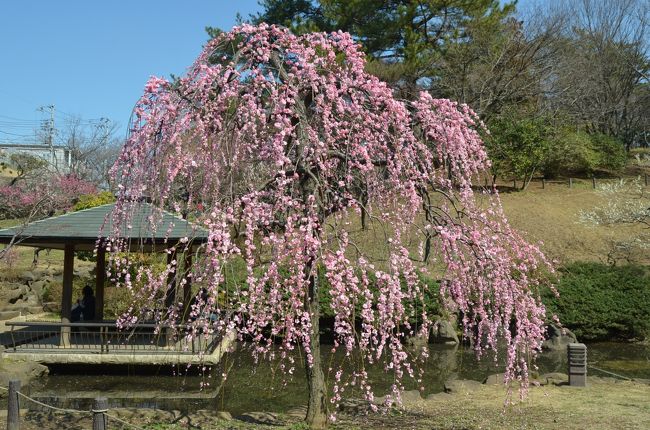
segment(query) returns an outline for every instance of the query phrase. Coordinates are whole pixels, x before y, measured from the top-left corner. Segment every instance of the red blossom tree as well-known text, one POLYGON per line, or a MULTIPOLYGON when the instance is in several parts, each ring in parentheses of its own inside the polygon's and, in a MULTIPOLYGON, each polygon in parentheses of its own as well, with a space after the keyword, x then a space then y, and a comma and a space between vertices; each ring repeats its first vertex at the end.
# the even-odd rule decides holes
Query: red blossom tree
POLYGON ((61 175, 45 171, 35 177, 18 181, 9 185, 0 186, 0 217, 9 219, 14 218, 23 218, 26 223, 53 214, 57 211, 68 210, 75 204, 76 199, 85 194, 93 194, 97 192, 95 185, 73 175, 61 175))
MULTIPOLYGON (((469 107, 423 93, 413 102, 397 100, 389 87, 364 71, 364 54, 349 34, 338 32, 294 36, 286 28, 242 25, 210 42, 183 78, 173 82, 151 77, 134 112, 132 133, 113 171, 120 189, 116 206, 112 250, 123 284, 141 298, 163 301, 171 273, 208 291, 197 296, 190 314, 183 317, 197 328, 187 336, 232 331, 252 345, 253 354, 281 358, 285 371, 292 372, 297 349, 305 357, 309 388, 307 422, 315 428, 327 425, 328 399, 336 405, 346 385, 356 385, 370 401, 374 396, 364 365, 380 363, 396 377, 388 402, 399 400, 403 377, 422 379, 404 342, 408 336, 427 336, 432 322, 423 305, 428 286, 420 280, 423 273, 441 278, 440 298, 450 311, 461 313, 465 336, 474 340, 476 351, 496 350, 499 338, 506 344, 506 381, 528 382, 528 359, 539 351, 544 335, 545 310, 537 293, 540 272, 552 269, 538 248, 525 242, 506 222, 496 191, 475 194, 471 181, 490 166, 478 130, 483 126, 469 107), (129 221, 129 207, 146 198, 156 206, 188 215, 208 231, 209 238, 199 254, 191 272, 180 270, 184 243, 173 250, 175 257, 162 273, 143 266, 132 279, 118 234, 129 221), (334 314, 335 349, 358 354, 364 364, 354 370, 336 369, 331 386, 326 388, 320 354, 319 321, 322 293, 329 296, 334 314), (382 242, 368 250, 361 241, 356 220, 362 212, 382 242), (226 279, 236 260, 245 268, 245 282, 233 286, 226 279), (146 280, 144 288, 136 289, 137 280, 146 280)), ((177 324, 182 303, 173 304, 163 321, 177 324)), ((133 323, 139 319, 136 308, 120 322, 133 323)))

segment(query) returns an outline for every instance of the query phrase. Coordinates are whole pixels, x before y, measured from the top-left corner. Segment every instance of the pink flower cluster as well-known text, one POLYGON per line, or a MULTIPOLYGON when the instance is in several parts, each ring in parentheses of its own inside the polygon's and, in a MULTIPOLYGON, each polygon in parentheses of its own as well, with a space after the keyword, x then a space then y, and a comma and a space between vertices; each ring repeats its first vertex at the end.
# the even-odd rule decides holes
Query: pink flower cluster
POLYGON ((94 194, 97 190, 95 185, 79 178, 74 175, 44 174, 40 176, 19 181, 13 185, 9 185, 0 187, 0 216, 13 217, 37 217, 58 210, 67 210, 71 208, 79 196, 86 194, 94 194))
MULTIPOLYGON (((253 344, 256 356, 276 357, 276 342, 284 369, 292 373, 296 348, 300 348, 312 364, 310 288, 326 285, 335 319, 336 349, 343 349, 349 357, 358 352, 365 364, 381 363, 394 377, 393 398, 399 398, 403 377, 420 378, 405 344, 406 337, 427 335, 431 325, 423 303, 427 287, 419 277, 428 271, 442 279, 442 300, 452 312, 461 312, 465 335, 473 340, 478 354, 489 348, 496 352, 498 339, 506 340, 506 381, 517 379, 527 385, 528 359, 539 350, 543 338, 545 311, 537 294, 540 272, 553 270, 538 248, 527 243, 508 225, 495 192, 483 195, 479 204, 471 183, 490 166, 478 130, 483 126, 469 107, 423 94, 414 102, 397 101, 389 87, 364 71, 364 54, 348 33, 293 35, 286 29, 265 25, 242 25, 210 42, 185 76, 174 82, 151 77, 134 111, 133 131, 113 171, 120 187, 113 226, 113 258, 118 269, 115 278, 147 301, 163 300, 171 274, 206 289, 207 297, 195 302, 188 319, 197 327, 189 336, 233 330, 253 344), (130 260, 121 253, 127 246, 117 239, 128 220, 129 206, 145 198, 162 208, 188 214, 208 232, 208 241, 196 255, 192 270, 176 274, 180 256, 160 272, 141 266, 134 280, 128 277, 130 260), (355 226, 357 215, 364 212, 374 232, 384 239, 372 249, 364 249, 355 226)), ((370 401, 374 396, 364 367, 347 373, 342 366, 335 371, 331 399, 337 403, 347 385, 359 386, 370 401)), ((164 322, 177 323, 183 303, 175 303, 164 322)), ((189 251, 187 243, 176 245, 175 256, 189 251)), ((122 322, 133 322, 133 314, 122 322)))

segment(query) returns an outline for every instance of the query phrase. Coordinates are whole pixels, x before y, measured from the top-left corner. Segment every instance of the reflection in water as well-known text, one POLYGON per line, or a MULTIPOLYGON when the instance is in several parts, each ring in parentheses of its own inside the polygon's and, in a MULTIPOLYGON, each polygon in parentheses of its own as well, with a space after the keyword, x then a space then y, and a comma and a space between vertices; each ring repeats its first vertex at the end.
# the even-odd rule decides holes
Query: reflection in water
MULTIPOLYGON (((102 368, 103 374, 91 375, 70 374, 79 371, 78 367, 70 369, 53 369, 53 374, 30 387, 32 395, 54 406, 88 410, 94 397, 102 396, 109 397, 109 407, 133 407, 156 408, 186 412, 201 409, 225 410, 234 414, 258 410, 281 412, 305 404, 307 395, 303 369, 297 364, 294 373, 289 377, 279 370, 279 364, 265 361, 256 366, 247 351, 238 351, 228 355, 220 366, 203 375, 183 375, 186 369, 172 369, 168 367, 137 369, 113 368, 102 368), (229 369, 227 380, 221 378, 224 369, 229 369)), ((424 395, 442 391, 445 380, 451 378, 483 380, 490 374, 502 372, 502 368, 487 356, 478 362, 470 348, 431 345, 430 357, 424 365, 424 395)), ((588 345, 589 364, 630 377, 650 378, 650 346, 634 344, 600 343, 588 345)), ((544 353, 538 360, 539 373, 558 372, 566 373, 566 352, 544 353)), ((386 374, 379 365, 367 369, 376 395, 382 395, 388 391, 392 382, 392 376, 386 374)), ((323 357, 327 367, 337 368, 340 363, 351 361, 339 353, 328 353, 323 357)), ((417 389, 416 384, 408 379, 405 383, 406 389, 417 389)), ((357 396, 353 389, 347 389, 346 394, 351 397, 357 396)), ((590 375, 607 376, 590 369, 590 375)))

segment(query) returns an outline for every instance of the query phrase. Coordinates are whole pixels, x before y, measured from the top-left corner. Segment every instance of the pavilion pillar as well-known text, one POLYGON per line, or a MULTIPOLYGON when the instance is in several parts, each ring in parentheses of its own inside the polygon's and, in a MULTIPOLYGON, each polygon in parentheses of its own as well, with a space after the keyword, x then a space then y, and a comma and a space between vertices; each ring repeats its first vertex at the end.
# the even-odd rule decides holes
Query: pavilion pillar
POLYGON ((176 249, 172 252, 167 254, 167 265, 171 265, 171 269, 168 275, 167 282, 167 287, 165 299, 165 306, 168 310, 175 304, 176 300, 176 272, 178 268, 178 262, 174 265, 171 264, 176 260, 177 256, 176 249))
POLYGON ((191 250, 188 250, 185 255, 184 262, 185 282, 183 286, 183 321, 185 322, 189 317, 191 311, 190 306, 192 299, 191 270, 192 266, 192 255, 191 250))
MULTIPOLYGON (((167 263, 171 268, 167 280, 167 288, 165 298, 165 305, 166 311, 170 320, 173 318, 176 319, 173 308, 176 302, 176 273, 178 269, 178 262, 176 261, 177 255, 175 248, 172 252, 167 254, 167 263), (177 264, 172 264, 174 262, 177 264)), ((174 346, 174 334, 172 329, 168 327, 165 330, 165 338, 166 346, 174 346)))
POLYGON ((96 258, 97 258, 95 271, 96 273, 95 298, 95 319, 101 322, 104 318, 104 304, 105 290, 106 270, 105 249, 103 241, 99 245, 96 258))
MULTIPOLYGON (((71 318, 72 302, 73 273, 74 263, 74 244, 70 243, 66 243, 64 249, 64 257, 63 280, 61 311, 61 323, 70 323, 71 318)), ((70 346, 70 327, 62 327, 61 332, 60 345, 64 347, 70 346)))

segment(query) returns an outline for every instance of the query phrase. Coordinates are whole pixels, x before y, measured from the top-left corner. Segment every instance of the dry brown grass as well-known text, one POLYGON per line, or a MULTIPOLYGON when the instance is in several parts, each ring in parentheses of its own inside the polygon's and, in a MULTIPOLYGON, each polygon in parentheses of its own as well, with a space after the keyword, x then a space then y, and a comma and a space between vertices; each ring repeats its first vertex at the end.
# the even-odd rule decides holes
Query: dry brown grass
MULTIPOLYGON (((603 197, 593 190, 590 180, 576 183, 571 190, 566 183, 548 183, 543 190, 540 183, 533 183, 526 191, 502 193, 501 197, 505 212, 512 225, 523 233, 528 240, 535 243, 543 242, 542 248, 551 257, 563 263, 574 261, 605 261, 608 255, 614 248, 614 242, 632 239, 644 230, 639 226, 622 225, 616 226, 594 226, 579 222, 579 211, 587 211, 604 202, 603 197)), ((641 263, 650 263, 648 256, 639 255, 641 263)))
MULTIPOLYGON (((551 385, 531 388, 527 399, 508 407, 503 407, 505 395, 503 387, 483 385, 478 390, 450 395, 435 395, 433 399, 419 401, 407 406, 406 410, 408 414, 418 417, 412 428, 449 429, 598 429, 650 429, 650 386, 628 381, 603 380, 599 378, 590 378, 587 388, 551 385)), ((397 428, 390 425, 383 426, 379 424, 373 428, 397 428)))

